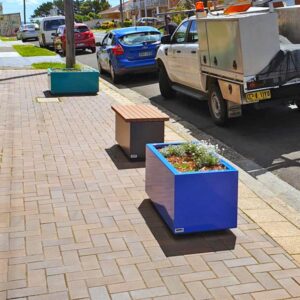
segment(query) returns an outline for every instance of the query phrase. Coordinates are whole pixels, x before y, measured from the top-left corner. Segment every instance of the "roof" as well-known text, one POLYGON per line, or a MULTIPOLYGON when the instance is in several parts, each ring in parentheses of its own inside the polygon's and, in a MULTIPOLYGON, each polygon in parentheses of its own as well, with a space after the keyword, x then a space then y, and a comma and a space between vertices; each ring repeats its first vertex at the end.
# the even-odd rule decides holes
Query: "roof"
POLYGON ((45 20, 60 19, 65 19, 65 16, 60 16, 62 15, 58 16, 50 16, 41 18, 41 21, 45 20))
MULTIPOLYGON (((111 7, 108 9, 100 12, 99 15, 103 15, 116 13, 120 13, 120 8, 119 10, 120 5, 115 5, 117 6, 111 7)), ((123 4, 123 7, 129 3, 133 1, 131 0, 127 1, 126 0, 123 4)))
POLYGON ((115 35, 120 36, 127 34, 130 34, 138 32, 146 32, 150 31, 152 32, 154 31, 160 33, 160 31, 155 28, 151 26, 138 26, 134 27, 129 27, 117 29, 112 30, 112 31, 115 35))

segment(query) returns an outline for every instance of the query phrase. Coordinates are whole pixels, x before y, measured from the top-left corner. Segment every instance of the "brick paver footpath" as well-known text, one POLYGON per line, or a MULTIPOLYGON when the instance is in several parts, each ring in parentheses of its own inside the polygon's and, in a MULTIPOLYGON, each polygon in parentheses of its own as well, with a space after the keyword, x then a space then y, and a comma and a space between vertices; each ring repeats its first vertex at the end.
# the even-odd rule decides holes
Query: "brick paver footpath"
MULTIPOLYGON (((193 299, 295 299, 300 296, 300 269, 295 259, 300 252, 287 252, 270 236, 273 228, 282 228, 279 238, 297 242, 300 238, 299 229, 271 207, 240 181, 239 194, 240 208, 238 229, 230 231, 175 238, 171 235, 153 209, 144 190, 144 169, 142 163, 127 163, 114 140, 114 115, 109 106, 122 98, 114 97, 105 88, 97 96, 85 97, 62 97, 60 103, 36 103, 35 97, 44 97, 43 91, 47 91, 47 76, 39 71, 11 71, 0 71, 0 141, 1 145, 0 186, 0 299, 60 300, 69 299, 115 300, 140 299, 180 300, 193 299)), ((168 137, 177 138, 177 134, 168 130, 168 137)))

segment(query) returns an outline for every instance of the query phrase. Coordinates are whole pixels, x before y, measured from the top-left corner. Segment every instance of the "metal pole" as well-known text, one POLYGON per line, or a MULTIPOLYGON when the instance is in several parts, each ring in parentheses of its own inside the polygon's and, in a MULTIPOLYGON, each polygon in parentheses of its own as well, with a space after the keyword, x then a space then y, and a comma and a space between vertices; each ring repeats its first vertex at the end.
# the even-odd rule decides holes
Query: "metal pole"
POLYGON ((74 28, 74 5, 73 0, 64 0, 65 21, 66 27, 66 67, 69 68, 74 68, 76 62, 75 57, 75 49, 74 28))
POLYGON ((123 13, 123 5, 122 0, 120 0, 120 11, 121 23, 121 27, 123 27, 124 20, 123 13))
MULTIPOLYGON (((144 5, 145 17, 147 17, 147 5, 146 1, 148 0, 144 0, 144 5)), ((149 25, 147 23, 146 21, 146 25, 149 25)))
POLYGON ((23 10, 24 16, 24 24, 26 24, 26 0, 23 0, 23 8, 24 12, 23 10))

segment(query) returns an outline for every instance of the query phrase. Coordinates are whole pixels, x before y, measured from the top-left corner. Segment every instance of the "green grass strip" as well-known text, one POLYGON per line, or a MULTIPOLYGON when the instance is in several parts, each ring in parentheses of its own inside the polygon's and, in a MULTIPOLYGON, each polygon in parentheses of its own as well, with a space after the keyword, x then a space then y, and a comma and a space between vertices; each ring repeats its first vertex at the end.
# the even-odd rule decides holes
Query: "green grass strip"
POLYGON ((41 56, 55 56, 56 54, 56 53, 47 49, 42 48, 32 45, 13 45, 14 49, 22 56, 24 57, 41 56))
POLYGON ((0 37, 0 40, 4 42, 16 41, 16 37, 0 37))
MULTIPOLYGON (((46 69, 50 68, 59 69, 64 69, 66 68, 66 64, 64 63, 45 62, 40 62, 42 63, 36 63, 32 64, 32 67, 35 69, 46 69)), ((74 69, 79 70, 81 70, 81 66, 77 64, 76 64, 74 68, 74 69)))

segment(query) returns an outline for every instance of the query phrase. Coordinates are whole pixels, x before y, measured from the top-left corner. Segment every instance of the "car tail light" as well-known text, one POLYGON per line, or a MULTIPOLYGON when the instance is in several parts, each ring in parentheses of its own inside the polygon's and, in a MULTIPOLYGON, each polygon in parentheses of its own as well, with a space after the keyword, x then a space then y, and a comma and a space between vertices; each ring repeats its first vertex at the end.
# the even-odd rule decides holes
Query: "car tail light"
POLYGON ((124 50, 120 44, 117 45, 112 48, 112 51, 113 55, 118 56, 118 55, 122 55, 124 54, 124 50))

